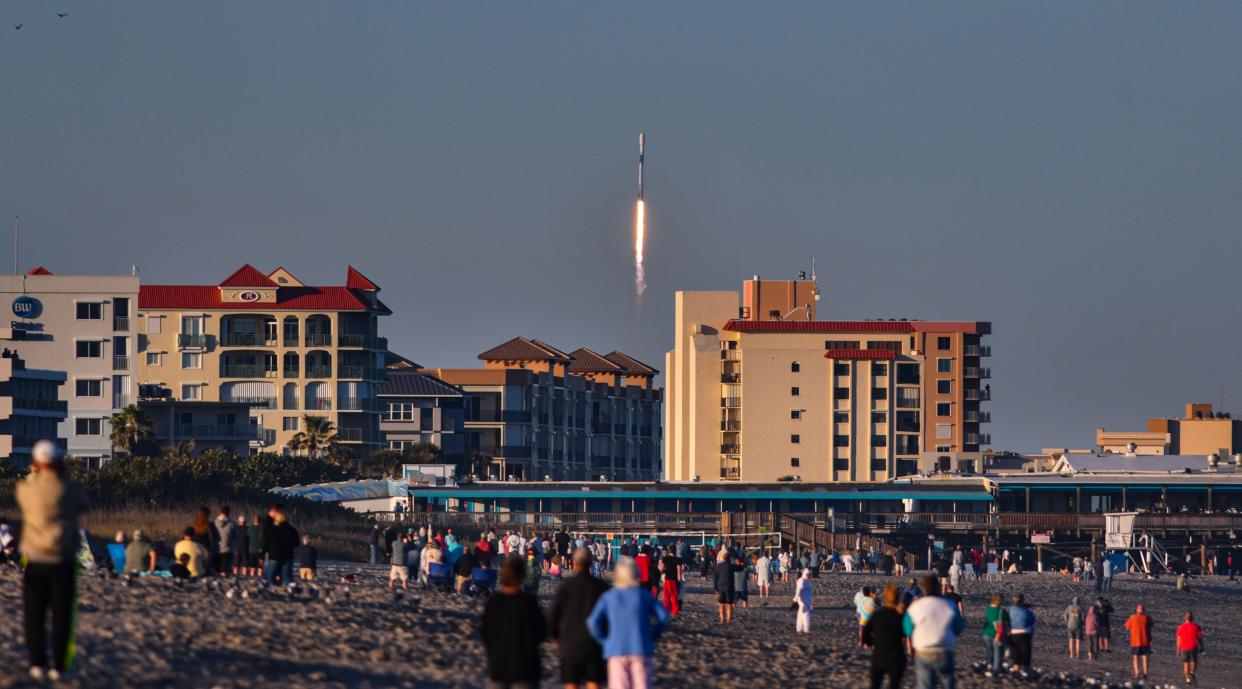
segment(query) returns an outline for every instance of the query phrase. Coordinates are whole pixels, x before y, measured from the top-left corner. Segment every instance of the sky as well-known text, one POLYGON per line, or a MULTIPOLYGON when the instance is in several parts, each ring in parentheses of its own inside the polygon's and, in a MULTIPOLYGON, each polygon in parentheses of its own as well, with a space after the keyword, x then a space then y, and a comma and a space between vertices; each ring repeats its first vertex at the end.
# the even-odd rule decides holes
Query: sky
MULTIPOLYGON (((1177 415, 1186 401, 1211 401, 1242 413, 1242 324, 1237 309, 1242 194, 1242 2, 808 3, 698 2, 212 2, 8 0, 0 5, 0 217, 22 215, 24 268, 42 264, 59 273, 124 273, 137 264, 147 283, 216 283, 246 261, 267 270, 283 264, 308 283, 341 284, 349 263, 383 286, 382 297, 395 313, 380 326, 396 350, 427 366, 475 366, 477 353, 519 334, 563 348, 620 349, 660 368, 672 341, 674 291, 735 289, 750 275, 789 279, 816 260, 823 296, 820 318, 908 318, 992 321, 993 448, 1091 447, 1095 428, 1140 429, 1147 417, 1177 415), (632 231, 638 131, 647 132, 647 291, 639 307, 633 291, 632 231)), ((13 263, 8 242, 0 242, 0 267, 13 263)))

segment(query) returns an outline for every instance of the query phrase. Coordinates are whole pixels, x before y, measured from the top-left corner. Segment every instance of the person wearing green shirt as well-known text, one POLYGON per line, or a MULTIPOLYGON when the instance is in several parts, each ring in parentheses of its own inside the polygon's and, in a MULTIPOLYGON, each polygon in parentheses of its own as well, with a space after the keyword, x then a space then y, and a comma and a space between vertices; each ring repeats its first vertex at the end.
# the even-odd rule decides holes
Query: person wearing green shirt
POLYGON ((993 594, 990 603, 985 612, 985 620, 982 634, 984 642, 988 664, 993 673, 999 673, 1002 666, 1009 623, 1008 611, 1002 606, 1002 597, 998 594, 993 594))

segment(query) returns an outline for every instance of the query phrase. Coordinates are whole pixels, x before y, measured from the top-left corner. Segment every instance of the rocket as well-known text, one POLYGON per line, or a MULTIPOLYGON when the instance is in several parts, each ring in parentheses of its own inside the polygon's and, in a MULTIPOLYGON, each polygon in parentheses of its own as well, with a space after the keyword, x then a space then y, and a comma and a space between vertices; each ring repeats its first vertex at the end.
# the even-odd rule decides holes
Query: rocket
POLYGON ((638 200, 643 200, 644 196, 643 186, 644 168, 645 142, 645 134, 640 132, 638 140, 638 148, 639 152, 638 163, 638 200))

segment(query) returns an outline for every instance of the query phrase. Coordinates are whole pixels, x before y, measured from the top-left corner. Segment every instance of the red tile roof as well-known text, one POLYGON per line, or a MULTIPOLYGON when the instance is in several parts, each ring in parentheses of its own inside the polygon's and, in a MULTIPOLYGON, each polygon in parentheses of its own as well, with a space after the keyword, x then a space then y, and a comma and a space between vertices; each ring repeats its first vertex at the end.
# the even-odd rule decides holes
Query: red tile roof
POLYGON ((568 367, 569 373, 624 373, 624 368, 608 360, 603 356, 587 348, 580 348, 571 353, 573 361, 568 367))
POLYGON ((896 352, 886 349, 830 349, 825 352, 825 358, 843 360, 891 359, 896 359, 896 352))
POLYGON ((237 270, 223 281, 219 283, 219 287, 278 287, 277 283, 251 265, 247 263, 237 270))
POLYGON ((552 361, 568 363, 572 360, 568 355, 556 349, 522 337, 516 337, 478 355, 479 359, 486 361, 552 361))
POLYGON ((346 287, 368 291, 379 291, 380 287, 350 265, 347 270, 347 274, 346 287))
MULTIPOLYGON (((252 302, 222 302, 220 289, 216 286, 156 285, 141 285, 139 293, 139 308, 150 310, 176 310, 180 309, 272 311, 280 310, 317 311, 367 311, 371 309, 367 301, 353 290, 346 287, 279 287, 276 303, 252 302)), ((389 313, 388 308, 378 301, 376 310, 382 313, 389 313)))
POLYGON ((973 334, 987 334, 991 333, 990 322, 971 322, 900 321, 880 320, 842 321, 790 321, 776 320, 754 321, 733 319, 724 324, 723 330, 744 333, 826 333, 895 334, 921 332, 961 332, 973 334))
POLYGON ((606 359, 624 368, 626 375, 647 376, 653 376, 660 372, 658 370, 631 357, 618 351, 614 351, 604 356, 606 359))
POLYGON ((44 275, 52 275, 53 273, 49 270, 42 266, 39 266, 35 268, 30 270, 26 274, 27 276, 44 275))

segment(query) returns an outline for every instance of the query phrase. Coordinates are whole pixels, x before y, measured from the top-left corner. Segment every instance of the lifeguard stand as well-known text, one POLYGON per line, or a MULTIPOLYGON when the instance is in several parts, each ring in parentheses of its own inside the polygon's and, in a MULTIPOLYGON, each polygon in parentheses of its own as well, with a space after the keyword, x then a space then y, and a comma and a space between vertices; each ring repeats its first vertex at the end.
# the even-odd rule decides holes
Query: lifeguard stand
POLYGON ((1148 575, 1152 574, 1156 566, 1161 566, 1160 573, 1168 572, 1168 554, 1149 533, 1135 533, 1136 512, 1105 513, 1105 550, 1122 552, 1138 569, 1148 575))

